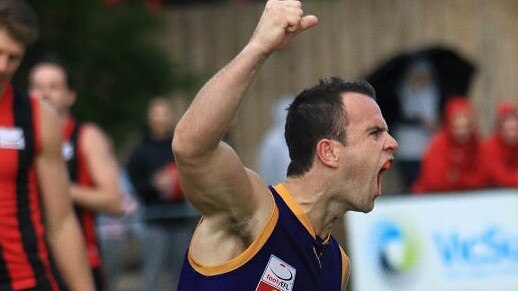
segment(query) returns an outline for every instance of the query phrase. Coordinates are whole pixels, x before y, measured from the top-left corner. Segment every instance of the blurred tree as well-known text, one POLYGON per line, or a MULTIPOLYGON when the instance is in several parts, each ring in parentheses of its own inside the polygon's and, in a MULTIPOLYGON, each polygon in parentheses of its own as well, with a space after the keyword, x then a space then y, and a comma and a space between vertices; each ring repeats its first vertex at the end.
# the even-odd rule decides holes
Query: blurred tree
POLYGON ((108 5, 102 0, 47 0, 43 1, 29 0, 38 14, 40 26, 40 39, 27 53, 26 58, 15 80, 19 84, 26 85, 27 72, 31 65, 41 57, 50 53, 59 55, 69 65, 76 84, 79 98, 73 109, 74 114, 79 118, 95 122, 105 129, 112 137, 117 148, 123 143, 128 133, 140 127, 148 100, 154 96, 167 93, 173 90, 191 87, 195 85, 194 79, 179 73, 170 56, 158 42, 158 38, 164 27, 160 13, 146 8, 144 1, 124 1, 117 5, 108 5))

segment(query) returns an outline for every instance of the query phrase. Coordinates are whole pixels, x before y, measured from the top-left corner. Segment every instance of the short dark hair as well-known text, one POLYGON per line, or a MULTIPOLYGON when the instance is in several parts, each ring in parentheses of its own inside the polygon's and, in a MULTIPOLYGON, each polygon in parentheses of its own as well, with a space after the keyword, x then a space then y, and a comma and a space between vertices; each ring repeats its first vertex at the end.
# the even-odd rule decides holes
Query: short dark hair
POLYGON ((288 167, 287 176, 300 176, 307 172, 311 167, 313 163, 315 154, 315 147, 319 140, 326 138, 338 141, 345 144, 347 139, 346 129, 348 122, 344 105, 342 99, 343 93, 353 92, 363 94, 376 100, 375 90, 368 82, 363 80, 357 81, 346 81, 338 77, 333 77, 328 79, 320 80, 318 84, 300 93, 289 107, 285 128, 285 137, 288 147, 291 161, 288 167))
POLYGON ((48 65, 55 66, 63 70, 68 88, 74 90, 76 90, 77 83, 75 74, 71 67, 66 61, 57 54, 53 52, 45 54, 41 57, 32 65, 31 72, 36 68, 43 65, 48 65))
POLYGON ((36 40, 39 34, 36 14, 34 12, 32 8, 23 0, 0 0, 0 28, 5 28, 9 33, 11 37, 27 46, 33 44, 36 40))

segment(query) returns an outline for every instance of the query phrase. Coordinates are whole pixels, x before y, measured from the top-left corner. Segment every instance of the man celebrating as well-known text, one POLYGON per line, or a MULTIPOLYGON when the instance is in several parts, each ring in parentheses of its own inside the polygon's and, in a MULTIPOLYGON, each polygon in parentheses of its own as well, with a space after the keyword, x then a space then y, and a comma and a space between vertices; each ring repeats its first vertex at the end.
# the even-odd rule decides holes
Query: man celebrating
POLYGON ((35 40, 37 32, 36 21, 31 9, 23 0, 1 0, 0 5, 0 244, 0 290, 61 290, 50 261, 55 262, 69 290, 94 290, 91 275, 87 265, 85 248, 69 195, 69 184, 65 165, 61 155, 61 134, 59 130, 57 118, 47 106, 23 92, 14 89, 10 82, 24 55, 26 47, 35 40))
POLYGON ((349 266, 347 257, 330 232, 333 225, 349 210, 367 212, 373 209, 375 198, 381 194, 382 175, 389 166, 398 143, 388 134, 387 125, 376 102, 373 88, 366 81, 346 82, 338 78, 325 80, 298 95, 288 109, 285 134, 291 160, 285 181, 269 188, 258 175, 244 166, 232 148, 222 142, 247 88, 268 56, 286 45, 298 34, 315 26, 319 20, 313 15, 304 15, 300 1, 269 0, 251 40, 235 58, 204 85, 176 127, 172 146, 179 171, 183 192, 192 204, 204 215, 193 236, 180 279, 179 290, 336 290, 345 289, 348 278, 349 266))

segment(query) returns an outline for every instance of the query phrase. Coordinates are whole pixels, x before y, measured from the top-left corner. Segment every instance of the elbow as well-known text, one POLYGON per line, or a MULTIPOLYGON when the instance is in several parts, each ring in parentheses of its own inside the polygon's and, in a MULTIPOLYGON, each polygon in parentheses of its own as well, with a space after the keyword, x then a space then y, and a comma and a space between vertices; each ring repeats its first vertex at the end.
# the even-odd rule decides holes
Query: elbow
POLYGON ((177 126, 175 131, 171 145, 173 154, 176 162, 183 161, 191 161, 197 156, 200 151, 198 146, 196 142, 194 142, 192 137, 187 130, 183 130, 182 127, 177 126))
POLYGON ((187 167, 203 164, 210 158, 219 145, 220 140, 200 133, 201 132, 193 132, 193 127, 182 127, 181 124, 176 127, 171 146, 175 161, 177 165, 181 165, 184 169, 187 167))
POLYGON ((175 158, 177 157, 175 156, 181 156, 185 150, 182 148, 186 147, 185 144, 184 138, 180 136, 180 132, 176 129, 174 134, 173 137, 171 145, 173 154, 174 154, 175 158))

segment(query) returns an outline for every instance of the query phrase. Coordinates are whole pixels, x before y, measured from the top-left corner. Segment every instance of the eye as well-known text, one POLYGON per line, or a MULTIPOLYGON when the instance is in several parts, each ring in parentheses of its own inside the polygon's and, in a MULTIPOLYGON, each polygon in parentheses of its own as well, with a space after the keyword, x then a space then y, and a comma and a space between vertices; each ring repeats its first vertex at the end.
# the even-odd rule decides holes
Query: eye
POLYGON ((12 62, 18 62, 21 58, 20 56, 14 55, 10 55, 9 57, 9 61, 12 62))
POLYGON ((373 128, 369 133, 370 136, 372 136, 377 139, 378 138, 382 136, 382 135, 386 130, 385 128, 377 127, 373 128))
POLYGON ((21 57, 17 55, 9 55, 9 62, 12 63, 17 63, 21 61, 21 57))
POLYGON ((372 130, 370 134, 374 136, 378 136, 381 135, 382 131, 381 129, 374 129, 376 130, 372 130))

